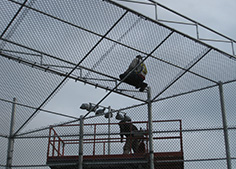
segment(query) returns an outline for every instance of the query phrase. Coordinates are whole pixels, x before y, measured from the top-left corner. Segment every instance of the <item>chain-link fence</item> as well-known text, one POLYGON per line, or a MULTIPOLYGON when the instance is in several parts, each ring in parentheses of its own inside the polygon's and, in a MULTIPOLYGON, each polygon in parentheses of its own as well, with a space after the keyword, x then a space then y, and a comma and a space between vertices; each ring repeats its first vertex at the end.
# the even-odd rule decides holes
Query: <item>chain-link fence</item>
MULTIPOLYGON (((104 169, 112 168, 117 169, 125 168, 150 169, 229 169, 236 168, 235 140, 235 79, 235 57, 165 25, 112 1, 94 0, 66 1, 12 0, 0 0, 0 15, 2 19, 0 25, 0 116, 0 168, 33 168, 44 168, 61 169, 65 168, 104 169), (80 82, 107 90, 94 105, 95 109, 89 109, 81 116, 43 109, 71 80, 80 82), (124 82, 125 78, 120 80, 119 75, 125 71, 136 55, 141 55, 148 69, 148 73, 145 80, 148 84, 148 88, 143 92, 124 82), (121 103, 126 101, 124 97, 137 101, 128 107, 115 103, 121 95, 121 103), (119 94, 111 105, 101 105, 113 94, 119 94), (114 109, 112 104, 119 108, 114 109)), ((74 98, 85 97, 86 93, 79 87, 80 93, 74 98)), ((63 105, 55 105, 63 109, 64 102, 63 105)), ((92 93, 91 98, 97 95, 92 93)), ((233 45, 235 41, 231 40, 233 45)))
MULTIPOLYGON (((99 115, 83 119, 83 135, 81 137, 80 120, 67 124, 54 125, 23 133, 13 137, 14 142, 12 168, 78 168, 80 155, 83 160, 83 168, 150 168, 150 154, 149 115, 147 103, 142 105, 125 108, 120 111, 114 111, 111 117, 102 115, 99 115), (125 121, 120 119, 125 115, 130 117, 132 121, 125 121), (121 124, 128 124, 129 130, 122 130, 121 124), (80 152, 81 147, 80 140, 82 139, 82 155, 80 152), (132 129, 131 124, 137 127, 132 129), (121 142, 121 135, 123 135, 123 139, 121 142), (128 150, 128 153, 124 151, 128 150)), ((227 151, 229 151, 232 168, 236 167, 235 166, 234 160, 235 156, 234 149, 235 142, 234 105, 226 103, 233 98, 233 93, 235 93, 234 84, 229 84, 225 86, 225 109, 227 113, 228 133, 228 142, 226 142, 226 133, 222 121, 222 112, 219 91, 218 87, 171 98, 169 99, 156 101, 152 103, 152 139, 155 168, 200 168, 227 168, 227 151), (226 150, 226 144, 229 144, 229 149, 226 150)), ((11 138, 2 134, 1 139, 1 168, 5 168, 7 160, 8 142, 11 138)), ((7 111, 11 111, 11 103, 6 103, 9 104, 7 111)), ((16 110, 20 110, 21 105, 17 105, 16 110)))

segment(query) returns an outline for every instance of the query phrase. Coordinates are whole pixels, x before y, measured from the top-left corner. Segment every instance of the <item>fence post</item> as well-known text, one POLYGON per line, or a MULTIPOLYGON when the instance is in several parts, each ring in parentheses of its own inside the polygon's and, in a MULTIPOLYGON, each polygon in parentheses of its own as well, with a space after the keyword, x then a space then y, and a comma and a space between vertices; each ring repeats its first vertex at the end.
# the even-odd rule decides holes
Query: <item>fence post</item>
POLYGON ((222 119, 224 132, 225 146, 226 152, 227 164, 227 168, 230 169, 231 169, 231 163, 230 150, 229 145, 228 132, 227 121, 225 109, 224 99, 223 90, 222 82, 220 82, 218 83, 219 87, 220 99, 221 105, 222 119))
POLYGON ((14 132, 15 115, 15 114, 16 98, 13 98, 12 112, 11 116, 10 131, 8 141, 7 159, 6 165, 6 169, 11 169, 12 163, 14 142, 13 132, 14 132))
POLYGON ((152 123, 153 125, 152 120, 152 110, 151 95, 151 88, 149 87, 147 88, 148 108, 148 123, 149 139, 149 147, 150 163, 150 169, 154 169, 154 159, 153 144, 153 140, 152 129, 153 131, 152 123))
POLYGON ((83 169, 83 135, 84 121, 82 114, 80 117, 80 131, 79 135, 80 133, 79 138, 79 169, 83 169))
POLYGON ((110 125, 111 113, 111 108, 109 105, 108 110, 109 115, 108 120, 108 155, 110 155, 111 149, 110 141, 111 129, 110 125))

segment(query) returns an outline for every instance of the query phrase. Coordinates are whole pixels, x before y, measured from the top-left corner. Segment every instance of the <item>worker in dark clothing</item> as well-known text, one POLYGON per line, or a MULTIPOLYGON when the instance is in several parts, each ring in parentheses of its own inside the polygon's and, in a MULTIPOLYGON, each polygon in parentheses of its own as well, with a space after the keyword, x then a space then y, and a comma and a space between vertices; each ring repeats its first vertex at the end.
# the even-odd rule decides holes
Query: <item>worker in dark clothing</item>
POLYGON ((129 84, 135 86, 136 89, 139 89, 140 92, 143 92, 147 86, 147 83, 144 82, 146 74, 147 74, 147 69, 145 64, 140 62, 142 62, 142 57, 141 55, 137 55, 135 59, 133 59, 133 60, 126 71, 122 74, 119 76, 122 81, 129 73, 129 75, 124 81, 124 82, 129 84), (137 66, 138 65, 140 66, 137 66))
POLYGON ((138 130, 136 126, 131 123, 133 122, 129 121, 121 120, 119 123, 120 130, 121 142, 123 142, 124 134, 126 137, 126 142, 123 148, 123 154, 129 154, 131 151, 132 148, 135 154, 138 151, 139 143, 138 139, 135 138, 135 133, 133 133, 138 131, 138 130))

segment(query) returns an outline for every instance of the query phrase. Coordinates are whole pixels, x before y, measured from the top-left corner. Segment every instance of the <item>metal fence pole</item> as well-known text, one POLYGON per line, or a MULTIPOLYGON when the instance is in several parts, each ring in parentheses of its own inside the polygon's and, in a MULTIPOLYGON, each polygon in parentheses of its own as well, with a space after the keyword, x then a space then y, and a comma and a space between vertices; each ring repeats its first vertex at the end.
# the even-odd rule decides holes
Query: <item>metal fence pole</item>
POLYGON ((235 56, 234 45, 234 43, 231 39, 231 43, 232 51, 233 56, 235 56))
POLYGON ((10 131, 8 141, 8 147, 7 156, 6 169, 11 169, 13 155, 14 139, 13 134, 14 130, 15 116, 15 110, 16 102, 16 98, 13 98, 12 112, 11 116, 10 131))
POLYGON ((79 169, 83 169, 83 135, 84 133, 83 132, 84 128, 83 130, 84 126, 84 120, 82 114, 80 117, 80 131, 79 135, 80 133, 79 140, 79 169))
POLYGON ((148 123, 149 139, 149 147, 150 163, 150 169, 154 169, 154 159, 153 144, 153 137, 152 133, 153 129, 152 124, 152 110, 151 95, 151 89, 149 86, 147 89, 148 105, 148 123))
POLYGON ((228 132, 227 121, 225 109, 224 99, 223 90, 222 82, 217 83, 219 84, 220 101, 221 103, 222 119, 224 132, 225 146, 226 151, 227 163, 227 168, 230 169, 231 169, 231 164, 230 149, 229 145, 228 132))
POLYGON ((108 110, 109 115, 108 120, 108 155, 110 155, 111 148, 110 141, 111 130, 110 125, 111 113, 110 113, 111 111, 111 107, 109 105, 108 110))

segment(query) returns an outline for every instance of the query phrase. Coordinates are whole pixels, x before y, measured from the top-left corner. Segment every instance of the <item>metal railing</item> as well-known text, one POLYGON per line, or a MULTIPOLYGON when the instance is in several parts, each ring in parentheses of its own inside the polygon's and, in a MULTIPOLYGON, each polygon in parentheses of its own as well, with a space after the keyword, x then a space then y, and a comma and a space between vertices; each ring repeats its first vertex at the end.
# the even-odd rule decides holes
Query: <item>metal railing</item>
MULTIPOLYGON (((88 134, 84 133, 83 138, 83 146, 88 145, 92 146, 92 150, 84 156, 90 156, 94 157, 97 155, 105 155, 103 156, 110 155, 121 154, 123 153, 112 152, 109 154, 107 150, 108 144, 115 146, 120 143, 120 134, 118 130, 111 131, 110 138, 107 133, 103 133, 107 130, 108 123, 95 123, 93 124, 84 124, 84 128, 85 127, 93 128, 93 131, 88 134), (102 128, 104 131, 101 131, 102 128)), ((79 156, 71 152, 65 154, 66 147, 70 145, 76 145, 77 149, 80 141, 77 135, 58 135, 55 128, 49 128, 49 138, 48 145, 47 158, 52 158, 70 156, 79 156)), ((156 126, 161 123, 169 123, 178 122, 179 126, 177 130, 161 131, 153 131, 153 135, 158 134, 169 134, 170 136, 164 136, 162 137, 158 136, 154 136, 152 140, 170 140, 179 139, 179 152, 183 152, 182 129, 182 124, 181 120, 164 120, 162 121, 153 121, 153 125, 156 126), (180 133, 177 135, 171 136, 171 133, 180 133)), ((143 139, 145 146, 145 152, 142 152, 142 154, 147 154, 149 150, 148 149, 148 121, 139 121, 137 122, 131 122, 136 126, 141 126, 146 129, 139 130, 139 134, 143 134, 145 137, 140 136, 136 136, 135 139, 143 139)), ((74 125, 57 126, 57 131, 60 131, 60 128, 77 127, 80 125, 78 124, 74 125)), ((137 132, 121 133, 124 134, 130 134, 130 139, 133 139, 132 135, 137 132)), ((118 126, 118 123, 110 123, 113 129, 115 125, 118 126)), ((153 153, 158 153, 157 151, 153 153)), ((171 124, 168 125, 171 126, 171 124)))
POLYGON ((123 2, 129 3, 134 5, 137 4, 146 6, 150 6, 154 7, 153 11, 154 11, 154 19, 159 22, 162 23, 170 24, 174 24, 186 26, 193 26, 195 29, 195 35, 189 35, 203 42, 209 42, 220 43, 230 45, 231 51, 230 53, 223 50, 225 52, 230 55, 235 57, 235 50, 234 46, 236 45, 236 40, 233 39, 225 35, 194 20, 182 14, 163 5, 153 0, 147 0, 147 2, 135 0, 111 0, 112 2, 116 2, 123 5, 123 2), (161 9, 168 12, 168 14, 172 14, 174 17, 173 16, 173 20, 169 19, 163 19, 159 17, 160 15, 160 10, 158 9, 161 9), (206 31, 212 33, 213 36, 214 34, 216 38, 212 38, 204 37, 206 36, 199 33, 202 31, 206 31), (174 19, 175 16, 177 16, 182 19, 184 20, 182 21, 177 21, 177 19, 174 19))

